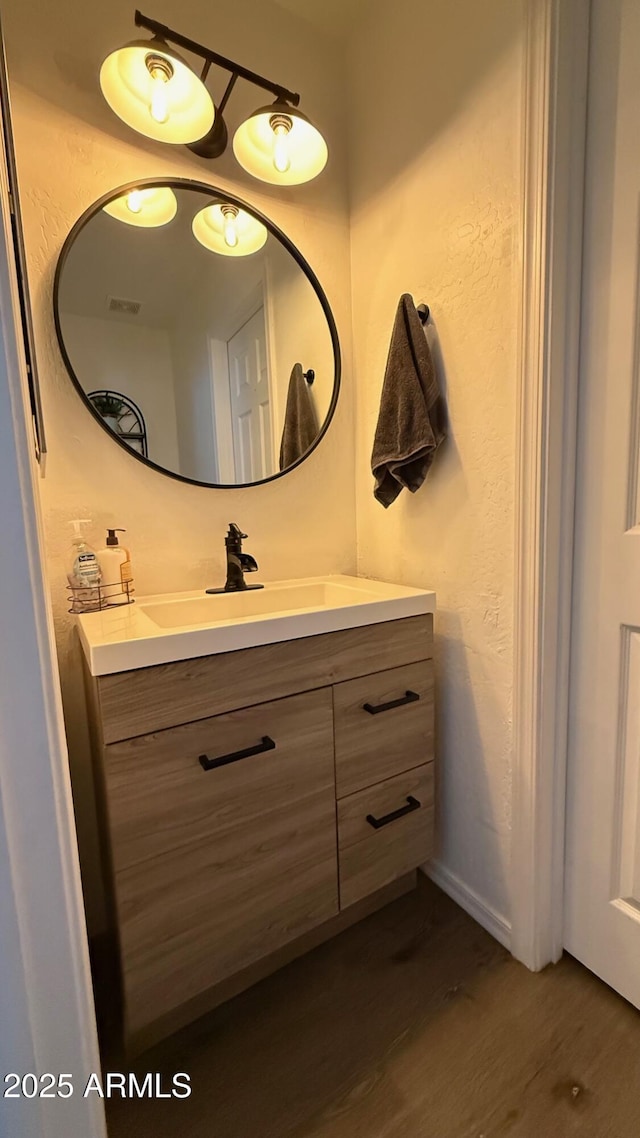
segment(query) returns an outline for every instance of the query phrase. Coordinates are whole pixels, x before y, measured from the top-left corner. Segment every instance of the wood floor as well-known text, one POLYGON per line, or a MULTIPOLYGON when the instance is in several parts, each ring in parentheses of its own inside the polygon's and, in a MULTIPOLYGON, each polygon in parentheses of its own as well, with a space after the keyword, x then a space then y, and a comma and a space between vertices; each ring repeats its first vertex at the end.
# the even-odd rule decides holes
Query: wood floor
POLYGON ((422 879, 420 888, 247 992, 142 1057, 131 1068, 137 1072, 189 1072, 194 1093, 186 1100, 111 1101, 108 1105, 109 1138, 504 1138, 637 1138, 640 1134, 640 1014, 569 957, 540 975, 530 974, 434 886, 422 879))

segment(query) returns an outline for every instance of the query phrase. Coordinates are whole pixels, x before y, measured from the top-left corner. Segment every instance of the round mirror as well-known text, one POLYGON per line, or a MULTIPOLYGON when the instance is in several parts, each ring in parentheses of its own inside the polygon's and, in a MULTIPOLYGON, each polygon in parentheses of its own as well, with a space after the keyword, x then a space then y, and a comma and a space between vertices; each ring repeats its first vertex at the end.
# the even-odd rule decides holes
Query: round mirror
POLYGON ((57 267, 54 290, 54 314, 59 343, 69 374, 92 414, 121 446, 156 469, 189 482, 219 487, 253 485, 281 476, 308 456, 324 435, 336 407, 340 378, 340 355, 336 326, 325 295, 313 271, 294 245, 271 221, 240 199, 199 182, 176 180, 167 182, 147 181, 120 187, 93 205, 76 224, 65 241, 57 267))

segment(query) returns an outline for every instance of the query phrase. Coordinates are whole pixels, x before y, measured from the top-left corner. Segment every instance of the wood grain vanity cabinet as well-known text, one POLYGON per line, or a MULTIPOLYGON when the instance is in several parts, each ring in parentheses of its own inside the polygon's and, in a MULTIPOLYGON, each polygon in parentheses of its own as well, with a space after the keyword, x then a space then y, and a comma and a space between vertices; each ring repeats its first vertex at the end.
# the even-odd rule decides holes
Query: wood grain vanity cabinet
POLYGON ((126 1039, 134 1050, 170 1032, 414 885, 416 868, 433 853, 433 695, 432 616, 426 615, 88 679, 109 888, 120 958, 126 1039))

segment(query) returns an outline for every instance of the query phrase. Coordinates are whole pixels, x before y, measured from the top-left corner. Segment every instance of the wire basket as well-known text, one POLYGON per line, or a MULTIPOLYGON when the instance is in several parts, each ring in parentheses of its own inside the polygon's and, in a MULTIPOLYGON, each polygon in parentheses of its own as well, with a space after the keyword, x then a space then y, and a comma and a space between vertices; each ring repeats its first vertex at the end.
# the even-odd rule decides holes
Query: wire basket
POLYGON ((111 584, 101 582, 100 584, 92 586, 86 585, 80 586, 66 585, 69 602, 71 606, 68 611, 74 615, 100 611, 112 608, 125 606, 134 603, 134 581, 124 581, 111 584))

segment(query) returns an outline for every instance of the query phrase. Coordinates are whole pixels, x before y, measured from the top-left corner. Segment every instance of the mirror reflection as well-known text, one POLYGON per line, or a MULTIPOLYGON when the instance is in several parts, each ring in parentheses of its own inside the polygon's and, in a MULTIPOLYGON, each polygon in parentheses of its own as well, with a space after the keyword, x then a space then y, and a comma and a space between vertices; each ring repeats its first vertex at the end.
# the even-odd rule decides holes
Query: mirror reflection
POLYGON ((247 485, 272 477, 292 466, 313 447, 333 411, 339 381, 330 321, 320 300, 321 289, 308 266, 249 207, 216 192, 174 183, 129 189, 94 210, 71 234, 61 254, 56 283, 56 322, 63 355, 73 379, 102 423, 131 450, 169 473, 198 482, 217 485, 247 485))

